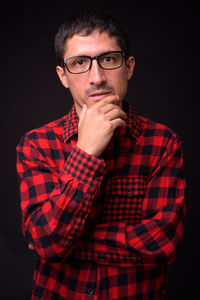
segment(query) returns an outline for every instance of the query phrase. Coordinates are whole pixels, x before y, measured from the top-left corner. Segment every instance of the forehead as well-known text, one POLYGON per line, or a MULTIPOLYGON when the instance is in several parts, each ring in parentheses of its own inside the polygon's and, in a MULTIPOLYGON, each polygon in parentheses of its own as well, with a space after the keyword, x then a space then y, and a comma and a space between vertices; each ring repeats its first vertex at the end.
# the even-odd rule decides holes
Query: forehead
POLYGON ((66 57, 78 55, 86 55, 93 56, 103 52, 117 50, 121 50, 121 49, 118 44, 117 41, 116 37, 112 37, 106 32, 102 32, 101 34, 99 30, 94 30, 88 35, 84 35, 84 33, 76 34, 74 35, 66 41, 64 57, 66 57))

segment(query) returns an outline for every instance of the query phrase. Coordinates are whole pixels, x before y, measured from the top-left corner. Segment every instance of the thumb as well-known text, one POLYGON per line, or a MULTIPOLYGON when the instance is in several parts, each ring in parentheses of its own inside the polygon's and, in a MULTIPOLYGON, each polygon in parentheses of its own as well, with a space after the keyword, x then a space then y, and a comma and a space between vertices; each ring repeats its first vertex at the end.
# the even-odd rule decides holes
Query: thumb
POLYGON ((87 109, 87 108, 86 104, 84 104, 81 111, 79 119, 79 125, 81 123, 85 116, 87 109))

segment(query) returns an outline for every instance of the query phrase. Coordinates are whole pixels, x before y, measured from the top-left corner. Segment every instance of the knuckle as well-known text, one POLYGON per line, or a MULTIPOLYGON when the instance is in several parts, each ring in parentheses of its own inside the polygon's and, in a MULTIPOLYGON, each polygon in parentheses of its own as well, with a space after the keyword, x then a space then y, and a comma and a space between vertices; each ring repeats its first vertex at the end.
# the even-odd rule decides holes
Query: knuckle
POLYGON ((98 108, 94 110, 94 114, 97 115, 101 114, 100 113, 100 110, 98 108))
POLYGON ((100 109, 92 109, 91 107, 91 112, 94 116, 96 118, 100 116, 101 114, 100 113, 100 109))
POLYGON ((107 108, 111 110, 115 107, 112 103, 108 103, 107 106, 107 108))
POLYGON ((115 115, 120 117, 124 115, 123 110, 122 112, 121 108, 117 107, 112 111, 116 114, 115 115))
POLYGON ((106 120, 104 115, 100 114, 99 113, 98 119, 99 117, 100 122, 104 122, 106 120))
POLYGON ((111 108, 114 109, 116 108, 116 105, 115 104, 111 104, 111 108))
POLYGON ((111 122, 109 121, 105 121, 104 124, 104 128, 110 131, 113 130, 113 126, 111 122))
POLYGON ((115 110, 115 112, 120 114, 121 113, 121 109, 119 107, 115 107, 114 112, 115 110))

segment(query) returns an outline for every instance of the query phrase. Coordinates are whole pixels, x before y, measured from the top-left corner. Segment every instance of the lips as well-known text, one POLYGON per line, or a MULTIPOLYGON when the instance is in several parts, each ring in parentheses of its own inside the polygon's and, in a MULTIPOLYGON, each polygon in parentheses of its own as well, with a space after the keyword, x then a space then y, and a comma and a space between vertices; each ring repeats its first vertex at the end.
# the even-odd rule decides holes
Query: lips
POLYGON ((90 94, 89 93, 89 97, 95 98, 98 99, 108 96, 110 93, 111 95, 111 91, 103 90, 98 91, 94 92, 90 94))

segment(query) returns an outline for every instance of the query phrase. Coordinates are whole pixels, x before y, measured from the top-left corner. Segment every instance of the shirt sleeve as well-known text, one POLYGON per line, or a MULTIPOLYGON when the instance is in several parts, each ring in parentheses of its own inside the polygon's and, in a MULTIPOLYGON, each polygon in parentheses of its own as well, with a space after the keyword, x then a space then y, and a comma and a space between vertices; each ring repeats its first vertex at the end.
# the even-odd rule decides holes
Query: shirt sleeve
POLYGON ((99 263, 121 266, 132 266, 136 265, 153 266, 163 263, 169 264, 173 262, 176 256, 176 250, 178 245, 181 240, 183 231, 183 224, 185 213, 185 194, 186 184, 183 165, 183 155, 180 138, 172 138, 169 142, 162 157, 150 177, 148 183, 145 195, 143 201, 143 206, 146 206, 145 209, 149 208, 148 216, 143 216, 141 222, 135 225, 127 225, 124 223, 114 223, 98 224, 92 229, 87 231, 87 235, 80 239, 77 249, 73 254, 75 257, 88 260, 93 260, 99 263))
POLYGON ((28 243, 30 243, 41 257, 55 261, 59 260, 68 255, 73 249, 77 240, 83 233, 88 215, 89 215, 92 202, 95 196, 95 192, 99 189, 102 180, 105 173, 105 161, 89 155, 75 146, 69 155, 62 170, 59 173, 58 169, 51 165, 49 156, 45 156, 45 151, 40 148, 37 148, 33 141, 28 136, 24 136, 17 147, 17 170, 20 180, 21 209, 22 211, 22 229, 28 243))

